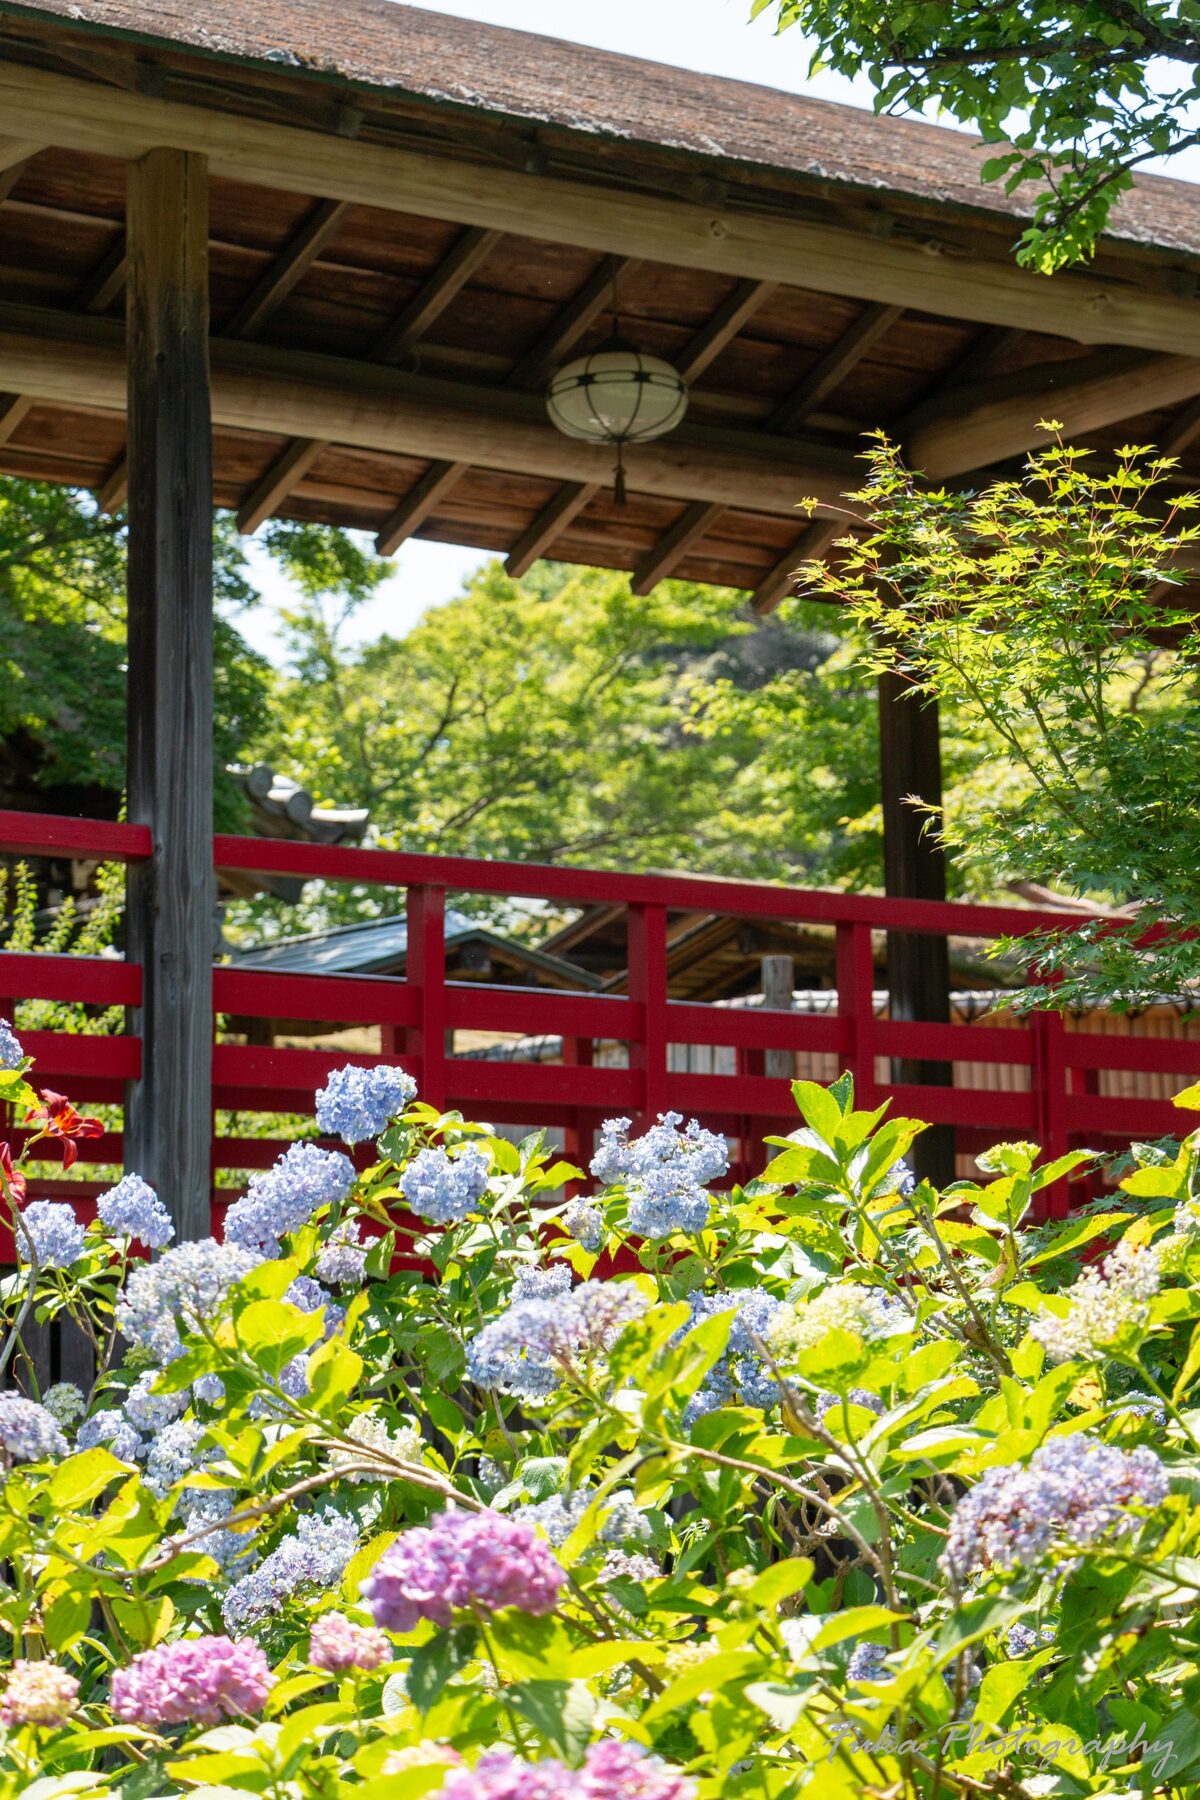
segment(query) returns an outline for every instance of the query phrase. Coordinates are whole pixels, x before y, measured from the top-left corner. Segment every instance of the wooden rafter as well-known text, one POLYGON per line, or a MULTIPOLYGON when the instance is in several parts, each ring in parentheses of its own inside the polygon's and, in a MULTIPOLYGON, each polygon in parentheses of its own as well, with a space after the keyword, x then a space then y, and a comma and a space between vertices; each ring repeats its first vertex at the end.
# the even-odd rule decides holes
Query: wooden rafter
POLYGON ((516 579, 525 574, 534 563, 546 554, 555 540, 578 514, 602 491, 601 483, 566 483, 536 517, 516 541, 505 560, 505 570, 511 578, 516 579))
POLYGON ((1173 421, 1161 440, 1159 446, 1160 455, 1177 456, 1200 435, 1200 398, 1183 409, 1173 421))
POLYGON ((727 345, 778 288, 778 282, 746 280, 737 284, 726 300, 700 329, 675 360, 675 365, 680 375, 689 385, 696 381, 727 345))
MULTIPOLYGON (((501 237, 500 232, 471 228, 462 233, 447 256, 373 346, 369 354, 370 360, 384 363, 395 360, 414 344, 446 309, 501 237)), ((245 535, 256 531, 311 469, 327 442, 315 439, 306 445, 292 443, 280 454, 243 502, 237 514, 238 529, 245 535)), ((376 547, 380 555, 392 554, 380 546, 394 537, 393 550, 404 538, 395 535, 398 508, 380 534, 376 547)))
POLYGON ((391 556, 436 508, 441 499, 454 487, 470 466, 467 462, 434 462, 427 472, 404 497, 380 529, 376 539, 376 552, 382 556, 391 556))
POLYGON ((875 304, 867 307, 861 316, 830 348, 770 416, 765 427, 768 431, 783 433, 797 430, 808 416, 845 378, 900 317, 904 309, 898 305, 875 304))
POLYGON ((759 616, 767 616, 794 590, 796 570, 802 563, 821 558, 838 536, 844 535, 845 527, 837 521, 813 520, 802 534, 762 579, 751 597, 750 607, 759 616))
POLYGON ((662 535, 638 564, 631 579, 631 590, 636 595, 645 595, 672 571, 694 545, 707 534, 725 509, 720 503, 695 502, 685 508, 677 521, 662 535))
POLYGON ((1072 269, 1049 281, 1016 265, 1009 256, 932 255, 928 245, 899 236, 887 240, 849 225, 751 213, 552 175, 491 166, 239 115, 229 111, 127 92, 9 61, 0 66, 0 110, 14 135, 99 154, 129 158, 164 140, 207 154, 213 176, 511 232, 594 250, 747 278, 775 280, 817 291, 1097 344, 1110 343, 1200 357, 1200 310, 1190 298, 1072 269))
POLYGON ((255 337, 264 323, 288 296, 334 237, 351 209, 349 203, 341 200, 321 199, 315 203, 299 229, 267 269, 225 327, 225 335, 243 340, 255 337))

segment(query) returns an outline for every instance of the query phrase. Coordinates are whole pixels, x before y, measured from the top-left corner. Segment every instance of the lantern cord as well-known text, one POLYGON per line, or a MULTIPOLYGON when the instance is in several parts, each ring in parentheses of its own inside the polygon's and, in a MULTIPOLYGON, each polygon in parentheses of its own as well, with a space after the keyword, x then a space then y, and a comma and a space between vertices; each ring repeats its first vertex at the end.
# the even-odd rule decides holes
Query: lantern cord
POLYGON ((623 440, 616 439, 616 455, 614 481, 614 503, 620 506, 624 506, 627 500, 625 471, 623 457, 623 440))

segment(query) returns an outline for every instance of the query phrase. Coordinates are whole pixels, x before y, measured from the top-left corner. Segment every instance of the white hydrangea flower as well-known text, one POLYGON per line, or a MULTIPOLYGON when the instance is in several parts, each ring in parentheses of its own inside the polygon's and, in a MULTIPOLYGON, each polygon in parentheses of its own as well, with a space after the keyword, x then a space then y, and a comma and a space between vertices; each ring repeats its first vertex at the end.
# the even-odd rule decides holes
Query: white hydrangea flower
MULTIPOLYGON (((374 1461, 376 1457, 415 1463, 423 1460, 424 1442, 416 1428, 406 1424, 394 1432, 389 1431, 387 1423, 377 1415, 364 1413, 358 1415, 351 1424, 347 1434, 361 1449, 356 1453, 342 1446, 334 1450, 332 1459, 335 1468, 345 1468, 357 1462, 374 1461)), ((347 1479, 357 1482, 388 1478, 389 1463, 380 1459, 377 1474, 361 1472, 350 1475, 347 1479)))
POLYGON ((1134 1244, 1124 1238, 1098 1269, 1090 1268, 1065 1293, 1070 1309, 1061 1317, 1046 1313, 1032 1322, 1031 1335, 1045 1347, 1049 1360, 1055 1364, 1102 1355, 1127 1327, 1144 1328, 1149 1316, 1149 1302, 1160 1288, 1161 1272, 1159 1253, 1153 1246, 1134 1244))

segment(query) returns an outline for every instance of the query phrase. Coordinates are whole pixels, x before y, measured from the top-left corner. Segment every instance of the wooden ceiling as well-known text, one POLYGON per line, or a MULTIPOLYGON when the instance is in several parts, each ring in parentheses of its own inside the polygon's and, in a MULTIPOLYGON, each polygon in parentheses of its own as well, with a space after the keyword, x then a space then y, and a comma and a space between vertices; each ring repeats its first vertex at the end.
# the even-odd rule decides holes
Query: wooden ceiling
MULTIPOLYGON (((913 304, 919 282, 855 274, 830 292, 830 276, 803 286, 804 259, 792 258, 786 280, 749 260, 744 272, 611 249, 539 235, 538 174, 520 233, 507 224, 509 209, 467 199, 455 220, 304 188, 300 174, 274 183, 233 176, 227 153, 214 159, 209 199, 215 498, 249 530, 272 515, 368 529, 388 553, 412 535, 500 551, 518 573, 540 555, 630 569, 640 592, 668 573, 751 590, 760 611, 781 599, 798 557, 828 543, 866 431, 887 426, 939 477, 1011 465, 1051 410, 1100 453, 1132 438, 1180 454, 1185 476, 1200 481, 1200 358, 1171 353, 1173 324, 1200 258, 1124 246, 1105 251, 1100 273, 1112 279, 1114 343, 1104 343, 1105 288, 1078 282, 1080 338, 1046 328, 1035 278, 1028 308, 1004 298, 992 318, 985 283, 955 315, 913 304), (560 360, 598 346, 613 328, 615 294, 625 335, 680 368, 692 388, 687 422, 673 438, 631 456, 629 503, 615 505, 605 452, 561 440, 544 420, 543 387, 560 360), (814 524, 799 506, 807 494, 822 502, 814 524), (1152 321, 1125 321, 1128 296, 1152 321)), ((4 103, 1 79, 0 278, 0 472, 86 486, 109 508, 124 498, 122 355, 125 163, 121 155, 56 145, 70 126, 33 137, 34 109, 4 103)), ((997 294, 1011 281, 1010 227, 953 216, 946 225, 995 267, 997 294)), ((0 21, 0 49, 56 71, 70 60, 53 35, 7 41, 0 21)), ((845 198, 843 226, 871 246, 859 199, 845 198)), ((140 88, 150 53, 127 51, 140 88)), ((827 183, 807 210, 830 216, 827 183)), ((948 283, 939 269, 929 285, 944 305, 948 283)), ((889 266, 888 233, 879 229, 879 268, 889 266)), ((112 91, 109 75, 79 88, 112 91)))

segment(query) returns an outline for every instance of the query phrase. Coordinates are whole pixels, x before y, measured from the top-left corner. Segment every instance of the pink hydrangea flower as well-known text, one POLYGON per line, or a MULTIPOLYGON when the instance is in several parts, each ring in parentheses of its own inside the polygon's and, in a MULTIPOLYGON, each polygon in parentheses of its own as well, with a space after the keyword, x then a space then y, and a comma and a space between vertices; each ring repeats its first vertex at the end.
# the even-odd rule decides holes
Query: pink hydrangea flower
POLYGON ((566 1574, 533 1527, 490 1510, 474 1513, 451 1508, 433 1518, 428 1526, 409 1529, 387 1550, 361 1588, 376 1624, 390 1631, 408 1632, 423 1618, 445 1628, 451 1624, 454 1609, 468 1607, 490 1614, 511 1606, 537 1616, 553 1611, 566 1574))
POLYGON ((464 1767, 449 1771, 437 1800, 695 1800, 695 1783, 674 1768, 647 1754, 640 1746, 611 1739, 590 1746, 582 1768, 575 1770, 552 1758, 531 1765, 503 1749, 484 1754, 473 1769, 464 1767))
POLYGON ((79 1689, 79 1681, 54 1662, 18 1659, 12 1665, 0 1704, 0 1723, 9 1728, 30 1725, 55 1727, 63 1725, 74 1708, 79 1689))
POLYGON ((275 1680, 262 1649, 249 1638, 235 1641, 225 1636, 202 1636, 161 1645, 137 1655, 128 1667, 115 1671, 111 1684, 113 1712, 120 1721, 148 1726, 197 1723, 212 1727, 229 1717, 259 1713, 275 1680))
POLYGON ((354 1668, 372 1670, 391 1657, 391 1645, 382 1632, 376 1629, 359 1626, 340 1613, 328 1613, 315 1621, 310 1632, 309 1661, 316 1667, 339 1674, 354 1668))

